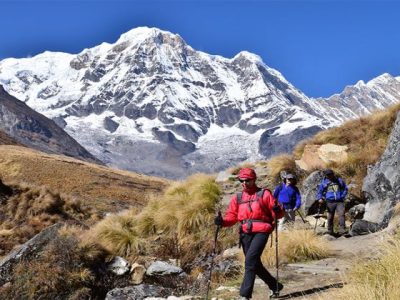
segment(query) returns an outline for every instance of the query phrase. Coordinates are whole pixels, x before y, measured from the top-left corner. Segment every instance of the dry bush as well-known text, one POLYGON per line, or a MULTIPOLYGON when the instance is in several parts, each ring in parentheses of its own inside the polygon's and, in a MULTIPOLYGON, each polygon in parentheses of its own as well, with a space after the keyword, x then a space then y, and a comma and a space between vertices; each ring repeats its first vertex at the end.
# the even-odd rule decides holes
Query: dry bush
POLYGON ((291 155, 287 154, 283 154, 281 155, 275 156, 271 158, 268 162, 268 168, 270 177, 272 177, 276 184, 280 181, 280 172, 282 171, 286 171, 295 174, 296 170, 296 166, 294 158, 291 155))
POLYGON ((349 275, 346 281, 348 282, 343 289, 338 291, 337 298, 342 299, 369 300, 382 299, 395 300, 399 299, 400 291, 400 286, 398 283, 398 279, 400 276, 400 239, 392 239, 383 246, 382 247, 382 256, 378 259, 370 261, 366 263, 361 261, 356 264, 349 275))
MULTIPOLYGON (((66 299, 70 296, 85 295, 94 296, 96 283, 96 271, 98 267, 105 259, 108 253, 97 248, 97 257, 87 256, 87 249, 81 247, 79 238, 69 235, 65 232, 53 240, 46 246, 39 256, 31 259, 22 261, 15 267, 10 287, 2 290, 2 295, 7 299, 66 299)), ((93 251, 88 252, 93 254, 93 251)))
POLYGON ((52 191, 46 187, 40 186, 34 186, 23 183, 11 186, 14 191, 13 195, 6 200, 4 205, 0 205, 0 214, 2 217, 2 221, 0 225, 0 230, 6 232, 11 230, 13 235, 0 235, 0 249, 6 253, 18 244, 22 244, 45 228, 58 222, 71 220, 79 222, 87 220, 91 217, 91 209, 72 197, 52 191))

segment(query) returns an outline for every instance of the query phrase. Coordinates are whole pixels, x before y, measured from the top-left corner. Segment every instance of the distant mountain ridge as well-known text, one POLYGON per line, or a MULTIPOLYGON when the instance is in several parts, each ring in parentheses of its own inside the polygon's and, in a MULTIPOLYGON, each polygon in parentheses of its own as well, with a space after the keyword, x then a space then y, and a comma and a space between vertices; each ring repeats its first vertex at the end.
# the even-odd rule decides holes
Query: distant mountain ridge
POLYGON ((261 159, 281 152, 290 151, 297 142, 323 129, 338 125, 342 122, 400 102, 400 80, 388 74, 384 74, 367 83, 360 82, 327 99, 311 99, 293 86, 277 71, 264 64, 259 56, 244 51, 230 59, 197 51, 185 43, 180 36, 154 28, 136 28, 124 34, 113 44, 104 43, 75 55, 71 54, 45 52, 34 57, 23 59, 6 59, 0 62, 0 82, 10 94, 22 100, 37 111, 52 119, 94 155, 109 165, 151 175, 179 178, 194 172, 212 172, 229 167, 247 159, 261 159))
POLYGON ((62 154, 91 162, 102 163, 93 156, 51 120, 33 110, 24 103, 13 97, 6 92, 0 84, 0 138, 1 136, 0 144, 23 145, 49 153, 62 154))

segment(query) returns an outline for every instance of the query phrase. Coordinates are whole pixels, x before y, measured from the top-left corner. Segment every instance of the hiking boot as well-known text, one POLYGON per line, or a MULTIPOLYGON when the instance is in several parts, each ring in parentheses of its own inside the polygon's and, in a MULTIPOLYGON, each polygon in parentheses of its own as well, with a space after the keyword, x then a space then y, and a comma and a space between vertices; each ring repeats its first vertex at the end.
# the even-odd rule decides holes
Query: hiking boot
POLYGON ((246 297, 241 297, 240 300, 250 300, 250 298, 246 297))
POLYGON ((271 298, 275 298, 279 297, 279 292, 283 289, 284 285, 279 282, 278 283, 278 290, 276 290, 276 286, 272 289, 270 291, 269 297, 271 298))
POLYGON ((348 232, 345 228, 341 228, 338 230, 338 234, 340 235, 344 235, 348 233, 348 232))

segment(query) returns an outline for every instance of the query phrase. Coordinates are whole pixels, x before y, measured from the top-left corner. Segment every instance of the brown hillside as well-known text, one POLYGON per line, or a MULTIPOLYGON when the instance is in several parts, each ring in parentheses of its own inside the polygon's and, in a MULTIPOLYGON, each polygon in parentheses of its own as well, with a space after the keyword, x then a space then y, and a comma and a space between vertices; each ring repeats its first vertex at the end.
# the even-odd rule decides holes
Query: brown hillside
POLYGON ((0 145, 20 145, 20 143, 19 143, 12 138, 4 132, 0 130, 0 145))
POLYGON ((7 145, 0 145, 0 178, 7 183, 19 183, 24 182, 33 185, 40 186, 44 185, 53 191, 57 191, 82 200, 100 213, 115 212, 128 207, 145 205, 150 194, 159 194, 170 183, 166 180, 162 179, 109 168, 68 157, 59 155, 53 155, 22 147, 7 145))

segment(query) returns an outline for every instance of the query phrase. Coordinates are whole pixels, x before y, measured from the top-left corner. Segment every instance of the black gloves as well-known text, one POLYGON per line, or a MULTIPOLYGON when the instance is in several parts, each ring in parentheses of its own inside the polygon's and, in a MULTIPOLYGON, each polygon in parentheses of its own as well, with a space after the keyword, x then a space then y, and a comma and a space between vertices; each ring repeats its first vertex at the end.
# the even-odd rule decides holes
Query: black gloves
POLYGON ((223 224, 223 219, 221 215, 219 213, 219 215, 215 217, 214 222, 214 224, 218 226, 222 226, 223 224))
POLYGON ((280 206, 279 206, 276 204, 275 204, 272 209, 275 213, 279 213, 281 210, 280 206))

